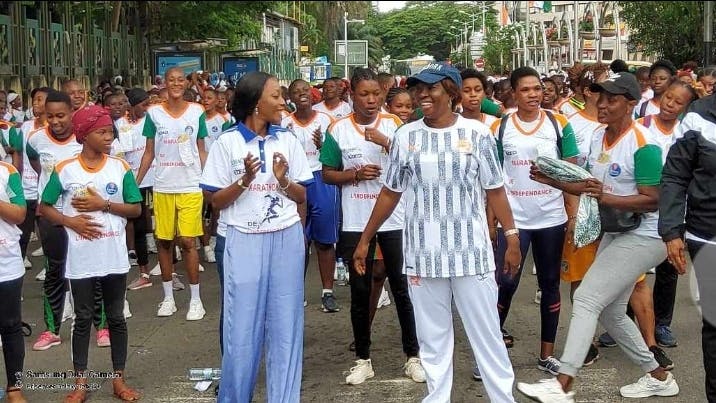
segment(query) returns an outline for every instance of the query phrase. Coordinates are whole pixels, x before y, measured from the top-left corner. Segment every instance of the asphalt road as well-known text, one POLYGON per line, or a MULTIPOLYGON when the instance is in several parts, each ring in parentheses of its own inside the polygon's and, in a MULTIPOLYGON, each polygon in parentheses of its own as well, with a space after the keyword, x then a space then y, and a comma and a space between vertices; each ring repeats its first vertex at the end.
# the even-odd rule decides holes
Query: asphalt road
MULTIPOLYGON (((189 290, 175 292, 178 311, 172 318, 156 318, 156 308, 162 297, 160 278, 153 276, 154 286, 136 291, 127 291, 133 317, 128 320, 129 346, 126 374, 128 383, 142 391, 144 402, 214 402, 213 385, 206 393, 193 390, 194 383, 188 380, 188 367, 219 367, 218 328, 219 286, 214 264, 203 263, 207 270, 201 274, 201 292, 207 315, 202 321, 190 322, 184 320, 189 298, 189 290)), ((327 314, 320 310, 320 287, 314 254, 307 280, 307 299, 302 402, 418 402, 425 393, 425 384, 415 384, 403 375, 402 367, 404 360, 400 345, 400 335, 394 304, 379 310, 373 326, 372 361, 377 376, 361 385, 351 386, 344 384, 345 374, 353 364, 354 356, 348 349, 352 334, 350 323, 348 287, 336 286, 336 295, 343 309, 339 313, 327 314)), ((688 280, 681 279, 673 328, 680 342, 680 346, 666 351, 675 363, 674 373, 682 392, 677 397, 645 399, 650 402, 705 402, 700 338, 700 318, 689 292, 688 280)), ((509 351, 518 381, 533 381, 546 377, 536 367, 539 339, 539 308, 533 301, 537 278, 525 272, 506 326, 515 337, 515 347, 509 351)), ((31 351, 32 344, 43 327, 41 312, 41 282, 34 280, 42 258, 32 258, 35 268, 28 271, 24 286, 23 319, 33 327, 33 336, 26 338, 25 371, 64 373, 71 368, 70 336, 71 321, 64 322, 61 330, 62 344, 44 352, 31 351)), ((619 387, 637 380, 642 374, 638 367, 627 361, 619 348, 601 348, 601 357, 594 365, 582 371, 576 382, 577 402, 620 402, 619 387)), ((482 384, 472 379, 473 358, 457 313, 454 317, 456 329, 454 367, 453 402, 488 402, 482 384)), ((64 383, 72 383, 72 379, 43 379, 26 377, 27 397, 32 402, 58 402, 68 391, 60 389, 64 383)), ((111 371, 110 349, 96 347, 93 330, 89 367, 99 373, 111 371)), ((562 285, 563 305, 557 343, 557 357, 561 353, 571 310, 567 285, 562 285)), ((91 380, 99 389, 90 394, 89 402, 114 402, 110 380, 99 378, 91 380)), ((263 368, 255 397, 256 402, 265 402, 263 368)), ((515 390, 517 402, 528 401, 515 390)), ((184 271, 181 262, 176 269, 181 275, 184 271)), ((129 278, 136 276, 137 269, 133 267, 129 278)), ((155 264, 156 256, 151 256, 151 264, 155 264)), ((37 245, 33 243, 28 250, 34 250, 37 245)))

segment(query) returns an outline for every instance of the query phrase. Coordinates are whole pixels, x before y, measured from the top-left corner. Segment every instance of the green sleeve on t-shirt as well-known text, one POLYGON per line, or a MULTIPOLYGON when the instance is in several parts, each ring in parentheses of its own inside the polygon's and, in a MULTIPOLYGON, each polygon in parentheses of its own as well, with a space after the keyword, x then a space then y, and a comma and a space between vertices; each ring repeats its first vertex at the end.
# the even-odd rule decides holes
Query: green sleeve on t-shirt
POLYGON ((8 195, 10 195, 10 202, 13 204, 24 207, 26 204, 22 184, 22 180, 20 175, 17 171, 9 175, 8 182, 8 195))
POLYGON ((498 105, 489 99, 484 97, 481 103, 481 112, 484 113, 497 117, 501 117, 500 109, 499 105, 498 105))
POLYGON ((142 197, 134 176, 132 170, 127 170, 124 176, 123 181, 123 199, 125 203, 138 203, 142 202, 143 198, 142 197))
POLYGON ((227 130, 230 129, 233 124, 233 123, 230 119, 222 124, 222 132, 227 130))
POLYGON ((634 155, 635 173, 635 179, 638 186, 656 186, 660 184, 663 167, 661 149, 659 146, 651 144, 647 144, 636 151, 634 155))
POLYGON ((320 150, 320 154, 319 161, 323 164, 333 168, 337 169, 342 167, 342 154, 340 148, 338 144, 332 135, 328 132, 326 132, 326 137, 324 142, 320 150))
POLYGON ((150 139, 154 139, 156 134, 156 127, 151 118, 149 114, 145 114, 145 122, 143 130, 143 136, 150 139))
POLYGON ((39 158, 39 153, 33 148, 29 142, 28 141, 26 149, 26 153, 28 157, 28 159, 33 160, 38 160, 39 158))
POLYGON ((575 157, 579 155, 579 151, 574 131, 570 123, 567 123, 562 129, 562 135, 561 139, 562 149, 562 153, 561 157, 564 159, 575 157))
POLYGON ((19 130, 15 130, 15 128, 12 128, 9 135, 9 142, 10 146, 17 152, 22 152, 23 148, 23 133, 19 130))
POLYGON ((53 171, 46 186, 45 187, 41 197, 41 201, 48 205, 55 205, 59 199, 63 192, 63 188, 58 175, 57 171, 53 171))
POLYGON ((202 113, 199 118, 199 124, 197 136, 198 139, 203 139, 207 137, 208 135, 208 131, 206 123, 206 117, 205 113, 202 113))

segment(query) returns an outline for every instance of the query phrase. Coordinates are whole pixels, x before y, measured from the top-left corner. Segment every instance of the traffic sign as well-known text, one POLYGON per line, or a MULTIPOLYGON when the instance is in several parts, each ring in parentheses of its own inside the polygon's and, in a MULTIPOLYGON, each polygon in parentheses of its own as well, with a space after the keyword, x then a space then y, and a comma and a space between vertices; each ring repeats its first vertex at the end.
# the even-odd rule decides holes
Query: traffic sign
POLYGON ((481 58, 476 58, 474 61, 475 67, 478 69, 484 69, 485 65, 485 61, 484 58, 480 57, 481 58))
MULTIPOLYGON (((368 42, 365 40, 349 40, 347 52, 348 56, 348 66, 368 66, 368 42)), ((340 40, 336 40, 334 44, 335 48, 335 57, 334 64, 339 65, 345 65, 346 45, 345 47, 346 41, 340 40)))

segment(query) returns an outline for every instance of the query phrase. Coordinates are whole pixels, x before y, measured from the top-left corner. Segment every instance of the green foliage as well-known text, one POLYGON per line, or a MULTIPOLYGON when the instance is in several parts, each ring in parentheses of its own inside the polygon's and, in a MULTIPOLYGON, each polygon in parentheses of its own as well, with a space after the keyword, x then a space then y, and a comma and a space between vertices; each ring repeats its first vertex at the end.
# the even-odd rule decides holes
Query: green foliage
POLYGON ((235 46, 247 38, 259 39, 261 27, 261 13, 270 9, 276 2, 263 2, 241 1, 228 2, 212 1, 184 1, 180 2, 150 2, 153 21, 158 21, 156 37, 165 42, 180 40, 215 38, 227 38, 229 47, 235 46))
POLYGON ((652 1, 636 2, 619 1, 622 11, 620 15, 629 27, 631 32, 630 41, 632 46, 641 47, 646 54, 655 55, 669 59, 678 67, 688 60, 702 60, 703 46, 703 2, 693 1, 668 2, 652 1))
POLYGON ((485 71, 496 74, 504 74, 512 70, 512 55, 511 50, 518 47, 515 38, 515 33, 518 29, 516 24, 500 27, 496 27, 488 31, 486 41, 486 45, 483 52, 485 60, 485 71))
MULTIPOLYGON (((404 9, 394 10, 388 13, 379 14, 367 23, 374 26, 383 43, 384 53, 390 55, 393 60, 405 59, 414 57, 421 53, 434 56, 436 60, 445 60, 450 56, 451 46, 456 38, 448 34, 451 25, 464 29, 464 22, 472 23, 472 17, 459 12, 474 13, 476 17, 475 25, 477 29, 481 24, 481 11, 474 1, 471 5, 437 1, 408 1, 404 9)), ((490 9, 487 14, 488 25, 495 20, 494 12, 490 9)))

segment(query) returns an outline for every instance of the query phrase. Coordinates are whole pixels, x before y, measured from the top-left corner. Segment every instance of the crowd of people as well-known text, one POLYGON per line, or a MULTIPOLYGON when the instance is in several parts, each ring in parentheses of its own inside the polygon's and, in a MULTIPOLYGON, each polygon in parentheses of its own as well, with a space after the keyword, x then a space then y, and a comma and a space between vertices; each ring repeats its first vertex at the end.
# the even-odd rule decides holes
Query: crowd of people
MULTIPOLYGON (((356 67, 350 80, 329 77, 318 88, 299 78, 283 88, 275 76, 251 71, 235 83, 215 82, 204 73, 171 68, 148 90, 101 82, 93 99, 78 80, 69 80, 59 89, 33 88, 27 112, 19 94, 0 92, 2 158, 0 174, 0 327, 10 402, 24 402, 20 380, 25 352, 22 332, 21 299, 29 242, 37 237, 43 247, 30 254, 47 258, 36 278, 42 281, 45 328, 31 348, 40 352, 61 344, 60 325, 72 318, 72 366, 79 376, 65 403, 82 402, 87 398, 87 358, 92 326, 98 346, 111 348, 114 395, 123 401, 137 401, 142 395, 124 382, 130 310, 125 293, 152 287, 152 275, 161 276, 162 296, 156 316, 169 317, 178 311, 173 292, 186 288, 173 267, 183 259, 191 296, 185 320, 200 321, 206 315, 200 292, 201 262, 216 263, 223 295, 219 322, 222 359, 221 402, 251 402, 261 361, 266 356, 268 402, 299 402, 303 365, 304 283, 312 245, 316 253, 321 282, 321 308, 328 314, 342 309, 334 293, 336 260, 343 260, 348 270, 355 365, 348 370, 345 383, 356 386, 377 375, 370 357, 372 324, 377 308, 392 303, 384 282, 390 290, 400 324, 405 376, 428 387, 424 402, 450 402, 454 343, 452 301, 458 310, 476 362, 472 377, 483 382, 491 402, 512 402, 515 377, 508 353, 516 339, 505 326, 530 249, 538 286, 534 302, 540 305, 539 349, 535 348, 536 368, 552 376, 535 384, 517 383, 518 391, 540 402, 574 402, 573 382, 580 369, 599 359, 599 348, 618 346, 646 375, 619 390, 623 397, 676 396, 679 392, 665 348, 679 345, 671 329, 678 276, 687 270, 686 254, 714 255, 715 98, 712 94, 716 70, 688 65, 679 71, 666 59, 631 73, 624 63, 575 65, 565 74, 542 75, 530 67, 518 67, 506 79, 494 80, 473 69, 459 71, 447 63, 434 63, 406 80, 356 67), (576 248, 574 234, 582 194, 598 200, 602 234, 594 243, 576 248), (539 156, 562 160, 587 170, 592 178, 577 182, 559 181, 533 163, 539 156), (570 283, 571 318, 564 346, 556 346, 562 281, 570 283), (653 291, 644 280, 649 270, 656 273, 653 291), (149 253, 158 253, 158 265, 149 269, 149 253), (595 336, 598 322, 608 331, 595 336), (132 265, 137 275, 128 281, 132 265)), ((707 399, 716 403, 716 322, 712 303, 714 287, 705 260, 694 259, 704 317, 702 334, 707 399)))

